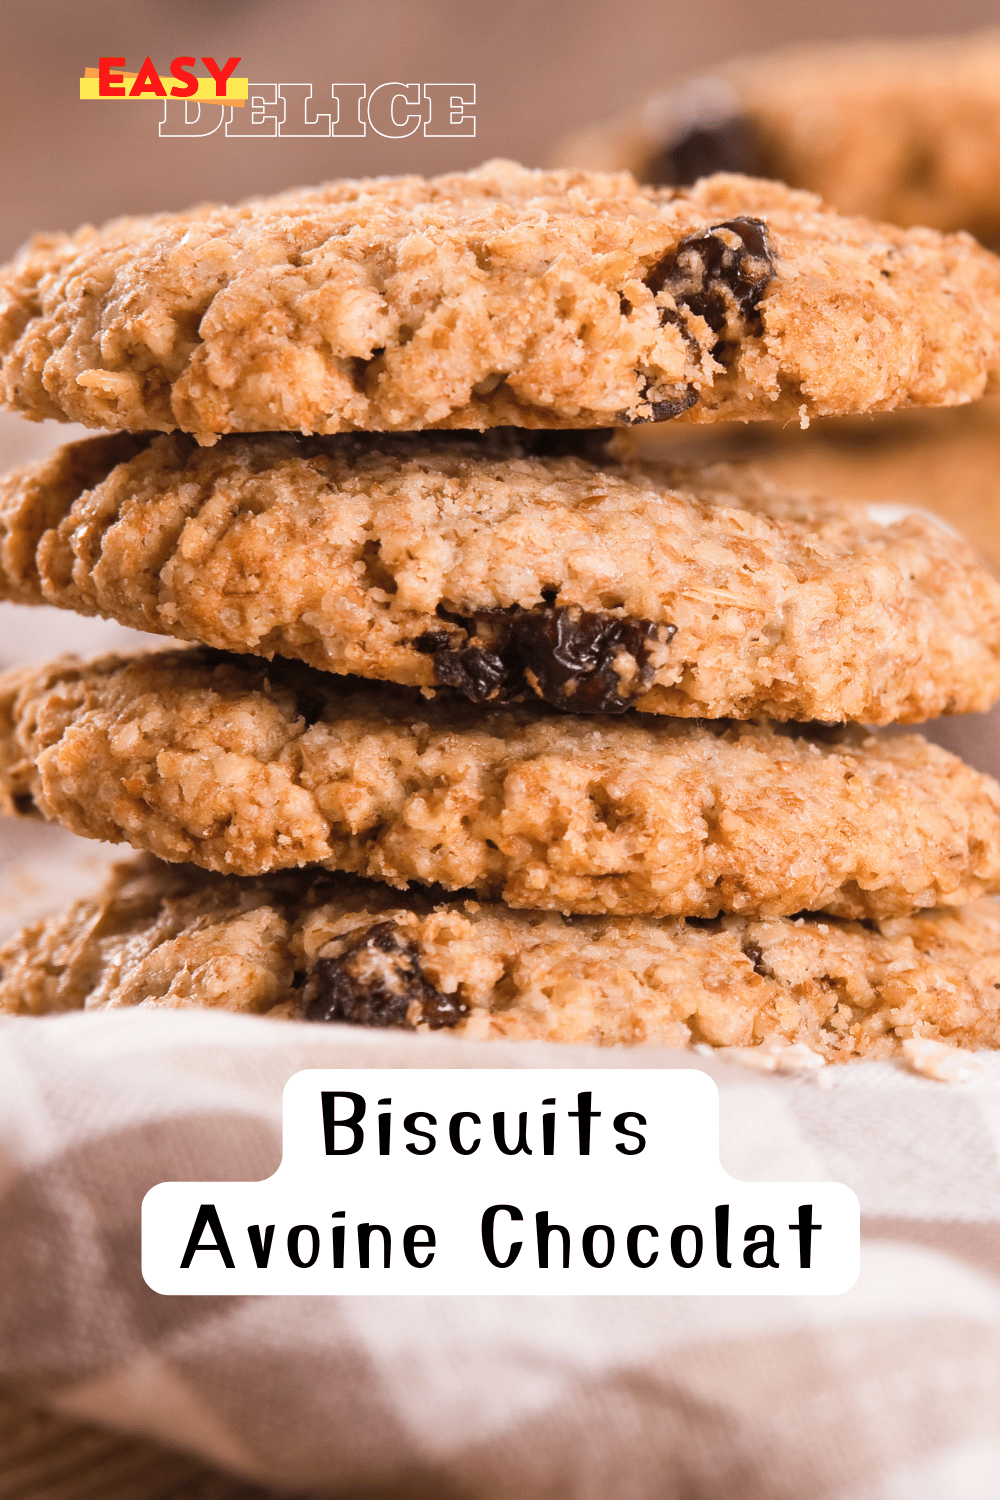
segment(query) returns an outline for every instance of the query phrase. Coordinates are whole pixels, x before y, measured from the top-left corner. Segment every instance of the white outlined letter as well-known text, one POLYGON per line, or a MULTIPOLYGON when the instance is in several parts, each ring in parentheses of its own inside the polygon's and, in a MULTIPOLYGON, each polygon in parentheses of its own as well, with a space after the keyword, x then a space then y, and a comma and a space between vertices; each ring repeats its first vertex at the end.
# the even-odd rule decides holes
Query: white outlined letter
POLYGON ((424 122, 423 133, 425 137, 474 137, 476 133, 476 116, 466 112, 466 107, 476 103, 476 89, 474 83, 456 84, 433 83, 423 85, 423 93, 430 106, 428 117, 424 122))
POLYGON ((247 103, 239 110, 233 108, 225 132, 228 137, 277 137, 279 124, 285 118, 285 106, 278 92, 278 86, 273 83, 250 83, 247 103))
POLYGON ((337 137, 365 137, 367 127, 362 115, 363 102, 366 95, 366 85, 359 83, 334 83, 331 88, 331 93, 336 105, 336 111, 333 118, 332 134, 337 137))
POLYGON ((164 137, 204 137, 217 131, 227 113, 233 114, 233 106, 206 104, 195 101, 165 99, 163 107, 163 116, 159 124, 159 136, 164 137), (213 125, 205 123, 216 109, 218 114, 213 125))
POLYGON ((390 138, 402 138, 413 134, 420 126, 421 87, 419 83, 403 84, 399 82, 386 82, 373 89, 368 99, 367 111, 369 124, 378 135, 390 138), (405 120, 397 120, 397 102, 401 100, 418 112, 405 115, 405 120))
POLYGON ((279 94, 285 102, 285 117, 277 130, 280 137, 328 137, 331 133, 331 117, 329 113, 318 114, 310 120, 308 106, 312 96, 312 85, 299 83, 283 83, 278 86, 279 94))

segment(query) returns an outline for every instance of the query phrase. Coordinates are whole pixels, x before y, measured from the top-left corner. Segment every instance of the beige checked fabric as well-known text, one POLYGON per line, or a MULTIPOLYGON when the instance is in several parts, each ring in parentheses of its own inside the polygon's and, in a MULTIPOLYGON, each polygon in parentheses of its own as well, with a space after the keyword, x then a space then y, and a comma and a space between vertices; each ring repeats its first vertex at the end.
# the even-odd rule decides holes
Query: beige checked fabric
MULTIPOLYGON (((948 1086, 887 1063, 828 1068, 813 1078, 751 1074, 717 1058, 663 1051, 477 1044, 201 1012, 8 1018, 0 1028, 0 1383, 42 1410, 193 1455, 220 1473, 282 1493, 406 1500, 607 1500, 932 1500, 995 1494, 1000 1471, 1000 1060, 987 1056, 971 1080, 948 1086), (164 1179, 262 1179, 277 1167, 281 1149, 280 1092, 289 1075, 303 1067, 702 1067, 720 1083, 723 1165, 736 1178, 844 1180, 858 1192, 864 1214, 862 1276, 852 1292, 834 1298, 170 1298, 150 1292, 139 1275, 139 1205, 147 1188, 164 1179)), ((113 1486, 79 1492, 119 1499, 113 1486)))
POLYGON ((284 1496, 221 1474, 196 1460, 146 1441, 123 1436, 27 1407, 14 1396, 0 1390, 0 1495, 6 1500, 134 1500, 284 1500, 284 1496))

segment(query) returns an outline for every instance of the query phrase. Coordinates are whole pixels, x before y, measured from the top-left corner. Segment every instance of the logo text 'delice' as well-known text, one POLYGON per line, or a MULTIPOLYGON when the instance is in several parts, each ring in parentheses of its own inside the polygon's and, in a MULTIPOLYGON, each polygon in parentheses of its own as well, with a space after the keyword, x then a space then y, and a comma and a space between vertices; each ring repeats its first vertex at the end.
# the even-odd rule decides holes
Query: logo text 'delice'
POLYGON ((229 138, 376 138, 403 139, 419 133, 428 138, 471 138, 476 136, 476 87, 474 83, 385 82, 370 86, 362 82, 335 82, 325 87, 303 82, 248 82, 245 108, 238 110, 208 103, 206 95, 188 100, 165 98, 158 129, 162 137, 192 137, 221 134, 229 138))

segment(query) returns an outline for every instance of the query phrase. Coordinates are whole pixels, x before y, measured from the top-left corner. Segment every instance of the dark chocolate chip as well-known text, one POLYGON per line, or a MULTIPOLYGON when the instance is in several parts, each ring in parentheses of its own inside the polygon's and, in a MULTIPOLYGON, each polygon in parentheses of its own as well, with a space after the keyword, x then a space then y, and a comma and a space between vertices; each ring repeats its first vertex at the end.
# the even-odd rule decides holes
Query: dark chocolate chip
POLYGON ((503 702, 523 695, 526 688, 555 707, 572 712, 617 714, 624 712, 651 683, 653 671, 649 648, 654 641, 669 642, 677 631, 675 626, 547 602, 529 609, 475 611, 468 617, 446 614, 467 632, 466 643, 453 636, 445 647, 436 646, 441 632, 428 632, 415 643, 418 649, 433 654, 436 680, 475 702, 503 702), (628 667, 631 657, 631 671, 620 676, 618 666, 628 667), (434 645, 422 645, 433 637, 434 645))
POLYGON ((475 704, 493 700, 502 701, 509 696, 514 684, 510 668, 501 656, 484 648, 467 645, 456 649, 442 649, 434 652, 434 668, 438 682, 457 691, 475 704))
POLYGON ((432 655, 440 651, 446 651, 454 639, 453 635, 446 631, 427 631, 413 641, 415 649, 422 654, 432 655))
MULTIPOLYGON (((640 377, 639 400, 648 407, 648 414, 640 415, 636 410, 620 412, 620 419, 629 426, 665 421, 677 416, 697 403, 699 396, 697 388, 689 384, 673 395, 665 397, 649 396, 651 384, 647 377, 640 377)), ((674 326, 678 328, 695 361, 700 360, 700 347, 685 318, 675 308, 661 307, 659 311, 660 326, 674 326)))
POLYGON ((420 968, 417 945, 394 921, 388 920, 374 924, 352 941, 337 958, 319 958, 307 978, 302 995, 303 1012, 307 1020, 327 1022, 340 1021, 363 1026, 412 1028, 421 1020, 434 1030, 454 1026, 469 1012, 466 1004, 459 997, 441 994, 427 980, 420 968), (419 1014, 411 1020, 410 1011, 415 1002, 419 1007, 419 1014))
MULTIPOLYGON (((658 422, 668 420, 682 413, 696 403, 698 399, 697 389, 690 385, 680 397, 669 400, 656 400, 649 403, 651 415, 643 421, 658 422)), ((634 421, 629 425, 637 425, 634 421)))
POLYGON ((653 268, 645 280, 654 296, 666 288, 679 306, 704 319, 723 341, 763 331, 758 306, 774 274, 774 261, 766 224, 756 217, 740 216, 685 238, 653 268))
POLYGON ((532 686, 544 700, 559 707, 586 713, 622 713, 649 684, 653 673, 648 661, 648 646, 659 634, 654 623, 582 611, 577 606, 523 614, 515 623, 514 638, 524 664, 523 670, 532 674, 532 686), (614 668, 623 655, 633 658, 635 668, 630 680, 624 683, 614 668))
POLYGON ((751 962, 754 970, 758 975, 766 976, 768 971, 763 962, 763 951, 757 943, 752 941, 747 941, 742 944, 742 952, 751 962))
POLYGON ((640 395, 640 400, 648 407, 649 415, 640 415, 636 412, 625 412, 621 414, 623 421, 629 426, 665 421, 677 416, 695 404, 699 400, 697 388, 689 384, 677 397, 666 399, 650 399, 645 392, 640 395))
POLYGON ((764 175, 764 157, 752 122, 748 117, 735 115, 712 125, 695 125, 684 134, 667 143, 646 163, 640 174, 642 180, 653 185, 678 186, 690 185, 702 177, 720 171, 740 173, 753 176, 764 175))
POLYGON ((31 817, 37 813, 36 804, 31 794, 27 792, 14 793, 11 802, 14 813, 21 817, 31 817))
POLYGON ((677 309, 664 306, 659 309, 659 322, 661 326, 674 326, 678 328, 689 349, 696 359, 700 357, 700 346, 687 321, 677 309))

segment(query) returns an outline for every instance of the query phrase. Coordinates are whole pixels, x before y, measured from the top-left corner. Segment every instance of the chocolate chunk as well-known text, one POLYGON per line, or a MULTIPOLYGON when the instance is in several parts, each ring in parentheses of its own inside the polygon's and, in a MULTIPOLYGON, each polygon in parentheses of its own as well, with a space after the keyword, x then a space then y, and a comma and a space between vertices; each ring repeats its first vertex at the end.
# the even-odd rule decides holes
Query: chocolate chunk
MULTIPOLYGON (((696 404, 699 395, 696 386, 687 385, 678 396, 665 399, 649 398, 648 389, 641 394, 640 400, 648 406, 649 415, 639 415, 633 412, 622 412, 622 420, 629 426, 669 420, 696 404)), ((673 312, 669 308, 665 312, 673 312)))
POLYGON ((434 651, 434 667, 438 682, 457 691, 475 704, 493 700, 504 701, 509 697, 515 681, 511 669, 501 656, 480 647, 464 646, 457 649, 449 648, 434 651))
POLYGON ((306 981, 301 999, 306 1020, 328 1022, 339 1021, 372 1027, 399 1027, 413 1029, 421 1021, 434 1030, 454 1026, 468 1013, 468 1006, 456 996, 442 995, 427 980, 420 967, 416 942, 391 920, 375 924, 353 940, 337 958, 319 958, 306 981), (416 1002, 420 1012, 411 1017, 411 1009, 416 1002))
POLYGON ((678 306, 704 318, 714 332, 722 336, 717 347, 732 339, 762 332, 759 304, 774 274, 774 262, 766 225, 758 218, 743 216, 715 225, 683 240, 651 270, 645 281, 654 295, 668 289, 678 306))
POLYGON ((413 642, 415 648, 419 653, 432 655, 440 651, 447 651, 454 639, 451 633, 447 631, 426 631, 413 642))
POLYGON ((657 638, 658 630, 654 623, 583 611, 575 606, 522 613, 514 626, 514 638, 523 663, 523 671, 540 697, 555 706, 586 713, 623 713, 632 700, 648 687, 653 673, 648 661, 648 644, 657 638), (630 676, 622 677, 616 669, 626 656, 635 664, 630 676))
POLYGON ((658 152, 649 159, 640 173, 641 180, 654 185, 683 186, 692 184, 701 177, 722 171, 754 176, 765 175, 763 153, 752 122, 748 117, 735 115, 713 124, 695 125, 684 134, 664 144, 658 152))
POLYGON ((766 976, 768 971, 763 962, 763 951, 757 943, 752 941, 745 941, 742 946, 742 952, 751 962, 755 972, 759 975, 766 976))
POLYGON ((427 632, 414 643, 417 649, 433 655, 436 680, 475 702, 504 702, 523 695, 526 687, 554 707, 579 713, 622 713, 650 684, 653 672, 649 649, 653 641, 669 642, 677 627, 600 612, 586 612, 577 605, 560 606, 548 603, 527 609, 479 611, 468 617, 444 614, 464 627, 468 638, 450 637, 446 646, 439 646, 441 632, 427 632))
POLYGON ((12 795, 11 802, 14 813, 18 816, 27 818, 37 815, 38 811, 33 796, 27 792, 20 792, 12 795))

